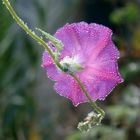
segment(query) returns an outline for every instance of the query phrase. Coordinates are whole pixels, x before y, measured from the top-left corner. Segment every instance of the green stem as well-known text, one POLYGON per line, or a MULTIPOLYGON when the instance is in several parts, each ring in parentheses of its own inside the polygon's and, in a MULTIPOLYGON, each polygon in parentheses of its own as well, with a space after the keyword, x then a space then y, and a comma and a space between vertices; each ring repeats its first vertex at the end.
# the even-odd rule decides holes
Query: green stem
POLYGON ((63 68, 59 62, 59 61, 55 59, 55 56, 52 51, 46 43, 47 42, 45 42, 38 36, 32 31, 31 32, 31 28, 30 30, 27 25, 18 17, 16 13, 11 6, 8 0, 2 0, 5 5, 15 20, 24 31, 28 34, 35 40, 40 44, 43 45, 48 52, 52 58, 54 62, 57 66, 58 67, 62 70, 63 70, 63 68))
POLYGON ((88 93, 81 82, 78 77, 76 77, 73 73, 69 74, 76 80, 83 92, 86 96, 89 101, 89 102, 94 109, 99 113, 102 115, 103 118, 105 116, 105 112, 99 107, 97 106, 95 102, 91 99, 88 93))
MULTIPOLYGON (((57 67, 61 69, 63 71, 64 71, 63 67, 60 63, 55 57, 54 53, 53 52, 49 47, 46 42, 45 42, 30 29, 28 27, 17 15, 16 13, 11 6, 8 0, 2 0, 5 5, 15 20, 24 31, 28 34, 35 40, 40 44, 45 47, 45 48, 48 52, 53 60, 57 67)), ((93 102, 86 90, 79 79, 73 74, 70 74, 78 83, 84 93, 89 101, 89 102, 94 109, 104 117, 105 114, 104 111, 93 102)))

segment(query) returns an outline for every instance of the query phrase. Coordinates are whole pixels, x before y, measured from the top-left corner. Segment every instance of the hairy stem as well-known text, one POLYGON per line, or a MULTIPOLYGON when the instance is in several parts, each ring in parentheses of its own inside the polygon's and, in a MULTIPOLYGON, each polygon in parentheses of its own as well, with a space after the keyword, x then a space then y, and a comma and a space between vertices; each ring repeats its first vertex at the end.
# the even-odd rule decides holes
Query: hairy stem
MULTIPOLYGON (((11 6, 8 0, 2 0, 5 5, 11 14, 14 19, 21 28, 30 36, 45 48, 48 52, 53 60, 57 67, 61 69, 63 72, 64 70, 64 69, 62 65, 60 64, 59 60, 55 58, 55 56, 53 52, 49 47, 46 42, 45 43, 43 39, 38 36, 30 29, 28 27, 17 15, 16 13, 11 6)), ((105 112, 99 107, 98 107, 90 97, 86 90, 79 79, 73 74, 71 73, 70 75, 75 79, 81 88, 83 92, 86 96, 89 101, 89 102, 94 109, 100 114, 101 114, 103 118, 105 114, 105 112)))
POLYGON ((47 44, 46 42, 45 42, 38 36, 30 29, 28 27, 17 15, 16 13, 11 6, 8 0, 2 0, 5 5, 11 14, 12 16, 20 27, 29 35, 40 44, 43 46, 44 46, 44 47, 48 52, 52 58, 54 62, 57 66, 58 67, 62 70, 63 70, 63 68, 59 62, 59 61, 55 59, 55 55, 54 54, 47 44))

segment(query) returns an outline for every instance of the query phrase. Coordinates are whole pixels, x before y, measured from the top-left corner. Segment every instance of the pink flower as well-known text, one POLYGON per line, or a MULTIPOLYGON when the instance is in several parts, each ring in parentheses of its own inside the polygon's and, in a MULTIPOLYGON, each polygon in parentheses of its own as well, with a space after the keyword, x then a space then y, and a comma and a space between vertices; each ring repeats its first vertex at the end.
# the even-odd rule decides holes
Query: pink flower
MULTIPOLYGON (((123 82, 123 80, 118 70, 117 60, 119 57, 119 52, 112 41, 112 31, 108 28, 102 25, 97 24, 93 23, 94 24, 88 24, 84 22, 68 24, 61 28, 55 33, 55 37, 60 40, 61 40, 64 46, 63 50, 61 52, 60 58, 61 64, 68 63, 75 65, 73 66, 79 65, 82 69, 74 69, 77 67, 71 67, 72 70, 75 71, 75 75, 79 78, 82 83, 92 99, 95 101, 99 99, 100 100, 104 100, 106 96, 110 93, 117 84, 123 82)), ((63 72, 56 67, 53 62, 46 50, 43 55, 43 60, 42 67, 46 69, 48 77, 55 81, 56 81, 54 87, 58 94, 67 98, 71 100, 74 106, 76 106, 81 103, 88 102, 88 100, 75 80, 68 74, 63 72)))

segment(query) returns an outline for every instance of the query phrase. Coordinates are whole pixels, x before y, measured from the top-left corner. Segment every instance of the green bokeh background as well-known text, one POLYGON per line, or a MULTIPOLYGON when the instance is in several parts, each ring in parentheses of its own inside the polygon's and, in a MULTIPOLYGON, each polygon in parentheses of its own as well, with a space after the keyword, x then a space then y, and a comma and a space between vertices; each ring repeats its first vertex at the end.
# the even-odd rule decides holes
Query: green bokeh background
POLYGON ((125 80, 122 84, 118 85, 106 99, 105 101, 100 101, 96 102, 106 111, 106 116, 103 121, 103 125, 94 128, 89 132, 83 134, 76 129, 79 120, 80 122, 92 109, 88 103, 82 104, 75 108, 70 101, 56 94, 53 88, 53 82, 47 78, 45 71, 40 67, 41 63, 42 52, 45 50, 40 46, 25 33, 14 21, 0 0, 0 140, 140 140, 140 1, 138 0, 9 0, 18 14, 28 25, 33 30, 38 27, 50 33, 54 34, 57 29, 67 23, 85 21, 89 23, 94 22, 108 26, 114 31, 113 38, 114 41, 121 53, 121 57, 119 60, 119 68, 125 80))

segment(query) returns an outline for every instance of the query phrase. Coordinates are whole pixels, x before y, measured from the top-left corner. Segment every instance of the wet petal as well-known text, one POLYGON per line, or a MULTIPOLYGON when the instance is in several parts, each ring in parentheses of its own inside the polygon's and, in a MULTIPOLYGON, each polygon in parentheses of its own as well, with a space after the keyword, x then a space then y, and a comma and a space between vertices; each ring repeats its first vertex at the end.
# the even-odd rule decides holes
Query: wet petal
MULTIPOLYGON (((119 52, 112 41, 112 32, 109 28, 102 25, 97 24, 93 23, 94 24, 88 24, 84 22, 79 23, 67 24, 56 32, 55 37, 60 40, 61 40, 64 45, 64 49, 61 52, 61 59, 67 56, 72 57, 77 56, 80 60, 83 69, 75 73, 79 78, 83 84, 89 95, 94 101, 103 99, 112 91, 115 86, 123 81, 118 69, 117 59, 119 58, 119 52)), ((85 95, 77 83, 72 77, 67 74, 62 72, 54 65, 52 60, 49 56, 47 52, 44 52, 43 57, 43 66, 46 70, 49 78, 56 81, 54 87, 57 92, 61 95, 71 100, 75 106, 81 103, 88 101, 85 95)))
POLYGON ((44 68, 50 65, 51 64, 53 64, 53 60, 52 59, 46 50, 43 54, 42 61, 42 65, 40 65, 44 68))

